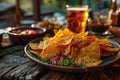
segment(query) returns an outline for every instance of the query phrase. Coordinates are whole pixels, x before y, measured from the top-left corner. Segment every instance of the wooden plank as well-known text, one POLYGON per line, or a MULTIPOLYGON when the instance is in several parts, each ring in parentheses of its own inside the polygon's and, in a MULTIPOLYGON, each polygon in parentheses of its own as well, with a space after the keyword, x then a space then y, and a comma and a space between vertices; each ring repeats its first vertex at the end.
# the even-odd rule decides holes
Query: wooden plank
MULTIPOLYGON (((85 78, 85 73, 72 73, 64 72, 49 70, 51 71, 49 71, 40 78, 40 80, 85 80, 85 79, 84 76, 85 78)), ((86 75, 87 75, 87 74, 86 73, 86 75)))

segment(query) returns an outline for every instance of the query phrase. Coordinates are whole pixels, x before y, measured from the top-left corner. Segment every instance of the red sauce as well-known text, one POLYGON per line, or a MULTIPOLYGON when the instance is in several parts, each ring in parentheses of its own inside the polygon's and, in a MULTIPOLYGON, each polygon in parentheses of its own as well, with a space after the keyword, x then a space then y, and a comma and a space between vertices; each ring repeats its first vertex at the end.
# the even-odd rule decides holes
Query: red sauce
POLYGON ((14 29, 16 30, 12 30, 11 32, 16 34, 27 35, 35 34, 39 34, 39 30, 35 29, 14 29))

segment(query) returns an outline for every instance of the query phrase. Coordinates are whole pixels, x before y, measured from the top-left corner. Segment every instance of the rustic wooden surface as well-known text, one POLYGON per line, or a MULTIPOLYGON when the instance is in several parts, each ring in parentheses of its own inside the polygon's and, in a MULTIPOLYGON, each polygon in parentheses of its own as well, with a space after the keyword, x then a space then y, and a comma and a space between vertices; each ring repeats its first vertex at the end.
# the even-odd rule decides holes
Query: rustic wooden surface
MULTIPOLYGON (((12 46, 5 48, 1 48, 0 51, 0 80, 120 80, 120 60, 113 65, 105 69, 98 71, 93 72, 79 73, 72 73, 62 72, 51 70, 44 68, 38 64, 34 62, 27 57, 24 52, 24 46, 26 45, 12 45, 12 46)), ((119 44, 120 42, 120 38, 114 37, 116 38, 111 38, 114 40, 118 42, 119 44)))

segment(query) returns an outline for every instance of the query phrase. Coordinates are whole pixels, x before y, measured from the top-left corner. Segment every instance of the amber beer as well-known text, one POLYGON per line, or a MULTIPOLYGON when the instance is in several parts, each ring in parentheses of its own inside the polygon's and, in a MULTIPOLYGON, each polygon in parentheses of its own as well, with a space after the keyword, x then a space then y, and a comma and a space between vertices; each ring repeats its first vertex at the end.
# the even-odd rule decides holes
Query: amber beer
POLYGON ((82 7, 78 6, 74 6, 76 7, 71 6, 67 6, 67 20, 68 28, 72 31, 77 33, 84 32, 85 32, 86 26, 86 22, 88 18, 88 6, 80 6, 82 7))

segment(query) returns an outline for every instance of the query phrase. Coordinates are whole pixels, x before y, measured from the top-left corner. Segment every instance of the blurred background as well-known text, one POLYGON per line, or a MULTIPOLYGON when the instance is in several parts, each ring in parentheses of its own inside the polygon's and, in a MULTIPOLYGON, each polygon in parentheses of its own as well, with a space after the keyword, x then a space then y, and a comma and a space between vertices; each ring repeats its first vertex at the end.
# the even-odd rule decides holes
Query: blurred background
MULTIPOLYGON (((23 20, 28 20, 30 21, 23 22, 24 23, 22 24, 28 23, 34 23, 34 22, 42 20, 44 17, 44 16, 48 15, 52 15, 57 12, 58 13, 65 15, 66 13, 66 4, 73 5, 82 5, 86 4, 89 5, 90 12, 98 11, 100 10, 104 10, 108 12, 109 12, 109 11, 111 7, 111 1, 113 0, 0 0, 0 28, 4 28, 10 26, 19 26, 20 23, 23 23, 20 21, 23 20)), ((118 9, 120 6, 120 0, 117 0, 116 4, 118 9)))

